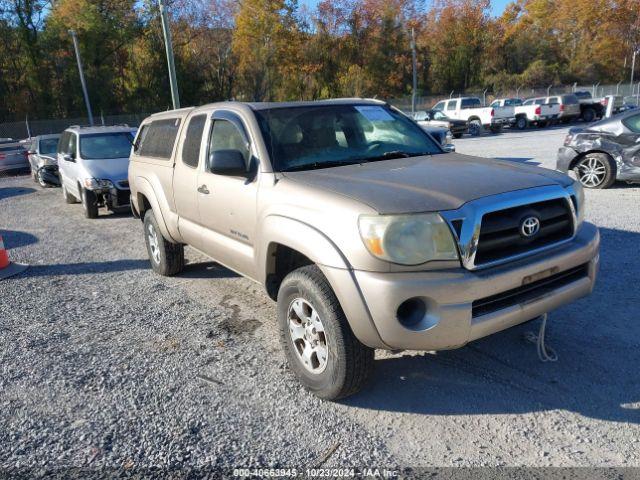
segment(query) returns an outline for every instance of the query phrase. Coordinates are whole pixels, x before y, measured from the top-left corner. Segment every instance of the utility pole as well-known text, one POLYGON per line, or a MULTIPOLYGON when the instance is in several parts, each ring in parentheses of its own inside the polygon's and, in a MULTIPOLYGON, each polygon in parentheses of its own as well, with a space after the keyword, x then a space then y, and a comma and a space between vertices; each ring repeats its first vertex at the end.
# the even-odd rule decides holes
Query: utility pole
POLYGON ((415 113, 416 109, 417 95, 417 57, 416 50, 415 29, 411 27, 411 38, 412 60, 412 76, 413 74, 412 83, 412 113, 416 114, 415 113))
POLYGON ((174 110, 180 108, 180 105, 175 68, 174 58, 171 33, 168 20, 167 13, 163 4, 162 0, 159 0, 159 6, 164 39, 166 50, 167 61, 170 79, 170 86, 173 106, 174 110))
POLYGON ((88 115, 89 123, 92 127, 94 125, 93 116, 86 84, 83 71, 83 67, 82 63, 77 39, 77 35, 74 30, 70 30, 67 32, 71 35, 74 47, 81 84, 88 115))
POLYGON ((636 56, 640 50, 636 49, 634 49, 632 59, 631 74, 630 81, 630 85, 631 95, 633 95, 633 85, 635 69, 635 64, 636 56))

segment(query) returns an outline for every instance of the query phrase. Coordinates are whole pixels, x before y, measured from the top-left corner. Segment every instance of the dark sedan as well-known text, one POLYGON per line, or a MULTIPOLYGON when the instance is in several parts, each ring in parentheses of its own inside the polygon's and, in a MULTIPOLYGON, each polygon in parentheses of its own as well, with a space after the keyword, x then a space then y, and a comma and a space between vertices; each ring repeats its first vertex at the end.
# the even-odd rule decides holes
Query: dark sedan
POLYGON ((640 182, 640 110, 631 110, 609 118, 599 121, 585 128, 572 128, 564 141, 564 146, 559 149, 557 159, 557 170, 567 173, 572 170, 584 187, 601 189, 610 187, 617 179, 628 182, 640 182))

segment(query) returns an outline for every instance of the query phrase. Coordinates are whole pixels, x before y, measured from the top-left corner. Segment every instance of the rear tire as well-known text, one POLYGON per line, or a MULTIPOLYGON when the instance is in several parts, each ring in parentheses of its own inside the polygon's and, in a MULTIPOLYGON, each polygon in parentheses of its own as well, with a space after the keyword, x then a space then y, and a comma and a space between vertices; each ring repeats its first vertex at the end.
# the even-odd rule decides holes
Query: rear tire
POLYGON ((585 122, 590 123, 594 121, 596 116, 595 110, 591 108, 588 108, 584 110, 582 114, 582 118, 585 122))
POLYGON ((526 116, 521 116, 516 118, 516 124, 515 122, 516 127, 520 130, 525 130, 528 126, 529 122, 526 116))
POLYGON ((97 218, 99 214, 97 196, 94 192, 86 189, 81 190, 82 204, 84 209, 84 213, 86 218, 93 219, 97 218))
POLYGON ((145 241, 152 268, 156 273, 165 276, 172 276, 182 271, 184 267, 184 245, 170 242, 164 238, 159 227, 152 210, 148 210, 144 216, 144 227, 145 241))
POLYGON ((613 185, 616 179, 616 169, 614 161, 609 155, 602 153, 589 153, 579 160, 575 165, 573 169, 577 179, 585 188, 598 189, 606 189, 613 185))
POLYGON ((480 136, 482 132, 482 125, 480 121, 476 119, 469 121, 469 131, 470 135, 475 136, 480 136))
POLYGON ((356 338, 330 285, 318 267, 313 264, 295 270, 286 276, 279 288, 277 303, 281 344, 286 354, 290 368, 305 388, 320 398, 334 400, 352 395, 361 389, 372 372, 374 360, 374 349, 364 345, 356 338))

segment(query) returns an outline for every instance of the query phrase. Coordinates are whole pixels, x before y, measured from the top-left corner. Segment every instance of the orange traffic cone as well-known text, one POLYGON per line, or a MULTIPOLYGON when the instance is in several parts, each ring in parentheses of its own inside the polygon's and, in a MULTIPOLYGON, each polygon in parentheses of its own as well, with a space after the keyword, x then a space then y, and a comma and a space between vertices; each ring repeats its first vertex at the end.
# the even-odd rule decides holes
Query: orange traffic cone
POLYGON ((4 246, 2 236, 0 236, 0 280, 22 272, 28 268, 28 265, 13 263, 10 262, 9 257, 7 251, 4 246))

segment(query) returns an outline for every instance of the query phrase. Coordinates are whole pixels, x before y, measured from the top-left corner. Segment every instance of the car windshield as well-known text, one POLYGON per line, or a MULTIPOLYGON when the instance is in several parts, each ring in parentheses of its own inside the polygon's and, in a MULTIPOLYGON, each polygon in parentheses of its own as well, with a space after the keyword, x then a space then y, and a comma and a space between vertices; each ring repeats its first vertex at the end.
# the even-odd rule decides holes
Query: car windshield
POLYGON ((395 158, 442 153, 440 147, 415 123, 402 114, 384 105, 324 105, 304 107, 275 108, 255 111, 275 171, 286 171, 322 168, 395 158))
POLYGON ((56 153, 58 144, 58 138, 50 138, 46 139, 40 139, 40 154, 44 154, 44 155, 56 153))
POLYGON ((102 133, 96 134, 85 134, 80 136, 80 149, 81 157, 85 159, 112 159, 129 157, 133 139, 132 132, 125 132, 102 133))

